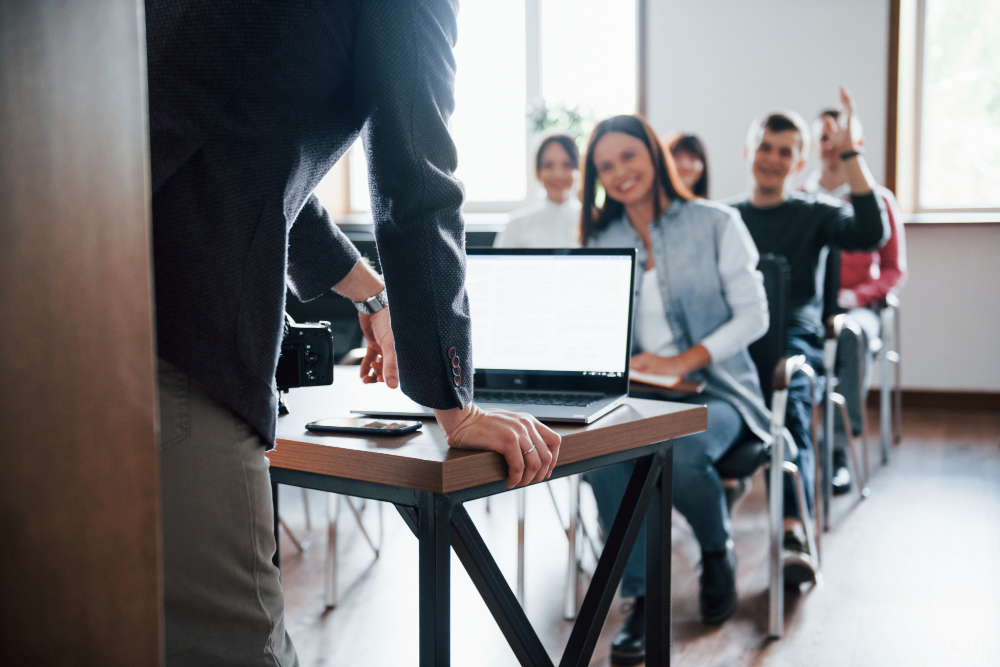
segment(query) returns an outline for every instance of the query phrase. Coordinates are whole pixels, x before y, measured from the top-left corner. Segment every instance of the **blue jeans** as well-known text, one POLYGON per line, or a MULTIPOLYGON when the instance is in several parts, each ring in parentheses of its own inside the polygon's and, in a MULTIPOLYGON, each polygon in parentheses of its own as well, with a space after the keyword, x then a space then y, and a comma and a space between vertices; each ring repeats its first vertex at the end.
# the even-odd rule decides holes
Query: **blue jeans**
MULTIPOLYGON (((672 486, 673 504, 689 522, 704 552, 722 552, 732 532, 722 484, 714 465, 731 447, 745 436, 746 427, 736 408, 726 401, 711 397, 697 396, 670 400, 707 405, 708 411, 708 429, 703 432, 679 438, 674 441, 672 486)), ((634 467, 631 461, 591 471, 583 476, 591 484, 597 503, 601 522, 607 532, 613 523, 634 467)), ((645 596, 645 527, 643 523, 626 565, 621 584, 622 597, 645 596)))
MULTIPOLYGON (((799 372, 792 380, 789 386, 788 401, 786 411, 786 427, 791 433, 798 449, 798 456, 792 461, 797 465, 804 488, 807 503, 811 512, 814 506, 815 458, 811 434, 812 408, 809 379, 799 372)), ((819 375, 823 373, 822 349, 823 342, 820 337, 804 328, 798 327, 788 327, 786 351, 789 356, 802 354, 819 375)), ((789 475, 784 475, 784 516, 788 517, 801 518, 794 482, 789 475)))

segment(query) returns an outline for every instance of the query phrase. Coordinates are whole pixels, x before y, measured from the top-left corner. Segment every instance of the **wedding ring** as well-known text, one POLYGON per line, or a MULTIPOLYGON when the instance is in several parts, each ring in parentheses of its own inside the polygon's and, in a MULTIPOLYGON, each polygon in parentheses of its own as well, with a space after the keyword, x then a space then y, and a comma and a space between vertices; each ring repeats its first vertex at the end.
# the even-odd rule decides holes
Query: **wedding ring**
POLYGON ((522 454, 525 456, 535 450, 535 445, 533 445, 527 450, 523 450, 522 454))

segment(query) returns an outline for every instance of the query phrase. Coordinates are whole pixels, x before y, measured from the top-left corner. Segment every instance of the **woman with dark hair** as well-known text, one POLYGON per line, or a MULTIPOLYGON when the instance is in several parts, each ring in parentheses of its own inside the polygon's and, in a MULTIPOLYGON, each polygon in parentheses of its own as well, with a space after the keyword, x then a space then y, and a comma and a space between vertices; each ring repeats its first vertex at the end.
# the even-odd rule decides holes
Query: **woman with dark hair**
POLYGON ((709 172, 706 152, 701 141, 696 135, 678 133, 668 144, 670 152, 676 164, 678 173, 681 180, 694 196, 704 198, 709 198, 709 172))
POLYGON ((506 248, 529 248, 578 247, 580 206, 574 188, 579 170, 579 151, 573 138, 563 134, 548 135, 542 142, 536 154, 536 176, 546 192, 546 198, 539 204, 513 213, 505 229, 496 238, 494 246, 506 248))
MULTIPOLYGON (((707 405, 708 430, 678 439, 673 451, 673 502, 690 524, 702 548, 700 608, 705 623, 722 623, 736 610, 735 557, 723 487, 713 464, 750 432, 768 442, 770 418, 747 347, 767 331, 768 313, 762 278, 756 268, 758 254, 738 213, 730 207, 694 198, 679 179, 671 154, 663 149, 653 130, 637 116, 617 116, 599 123, 590 139, 584 169, 582 227, 583 245, 590 247, 636 247, 638 254, 631 366, 632 370, 705 382, 704 393, 694 396, 679 393, 669 399, 707 405)), ((645 530, 641 530, 622 577, 622 597, 636 597, 632 612, 612 642, 612 661, 616 664, 638 664, 644 660, 645 530)), ((610 528, 635 464, 629 462, 593 471, 585 476, 593 488, 603 526, 610 528)))

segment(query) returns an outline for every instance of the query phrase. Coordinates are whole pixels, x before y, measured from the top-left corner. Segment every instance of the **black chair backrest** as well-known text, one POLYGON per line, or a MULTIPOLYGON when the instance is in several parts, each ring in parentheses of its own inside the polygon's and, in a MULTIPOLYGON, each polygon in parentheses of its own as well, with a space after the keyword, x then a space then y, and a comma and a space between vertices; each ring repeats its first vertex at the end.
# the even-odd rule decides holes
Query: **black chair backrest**
POLYGON ((838 300, 841 278, 841 248, 834 246, 829 246, 825 269, 823 303, 823 322, 824 328, 832 317, 845 311, 838 305, 838 300))
POLYGON ((768 302, 770 324, 767 333, 747 348, 758 371, 761 387, 766 402, 769 407, 773 390, 772 379, 776 364, 781 358, 786 356, 786 334, 787 302, 790 279, 790 270, 786 259, 780 255, 767 254, 760 257, 758 269, 763 275, 764 287, 768 302))

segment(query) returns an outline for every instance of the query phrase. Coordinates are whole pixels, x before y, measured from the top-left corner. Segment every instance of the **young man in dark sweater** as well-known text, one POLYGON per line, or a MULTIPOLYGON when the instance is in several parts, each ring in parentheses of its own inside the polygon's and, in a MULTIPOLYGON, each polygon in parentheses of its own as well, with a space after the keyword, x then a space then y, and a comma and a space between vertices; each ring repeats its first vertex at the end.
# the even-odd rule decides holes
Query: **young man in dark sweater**
MULTIPOLYGON (((791 182, 805 165, 809 139, 807 125, 797 113, 784 111, 767 114, 755 121, 749 130, 745 152, 754 179, 751 193, 729 203, 738 209, 761 255, 772 253, 786 257, 791 271, 787 333, 787 354, 803 354, 815 369, 821 372, 824 325, 822 321, 825 266, 831 245, 847 250, 871 250, 885 243, 890 234, 889 219, 874 192, 875 183, 862 156, 858 133, 852 132, 853 106, 850 96, 841 87, 841 99, 844 111, 833 141, 843 161, 850 186, 850 205, 823 195, 811 195, 792 191, 791 182)), ((805 488, 807 502, 812 512, 815 463, 810 433, 811 407, 808 379, 799 373, 790 386, 785 422, 798 447, 797 463, 805 488)), ((791 585, 815 580, 815 560, 805 547, 805 535, 793 485, 786 475, 784 495, 785 527, 785 581, 791 585)))

